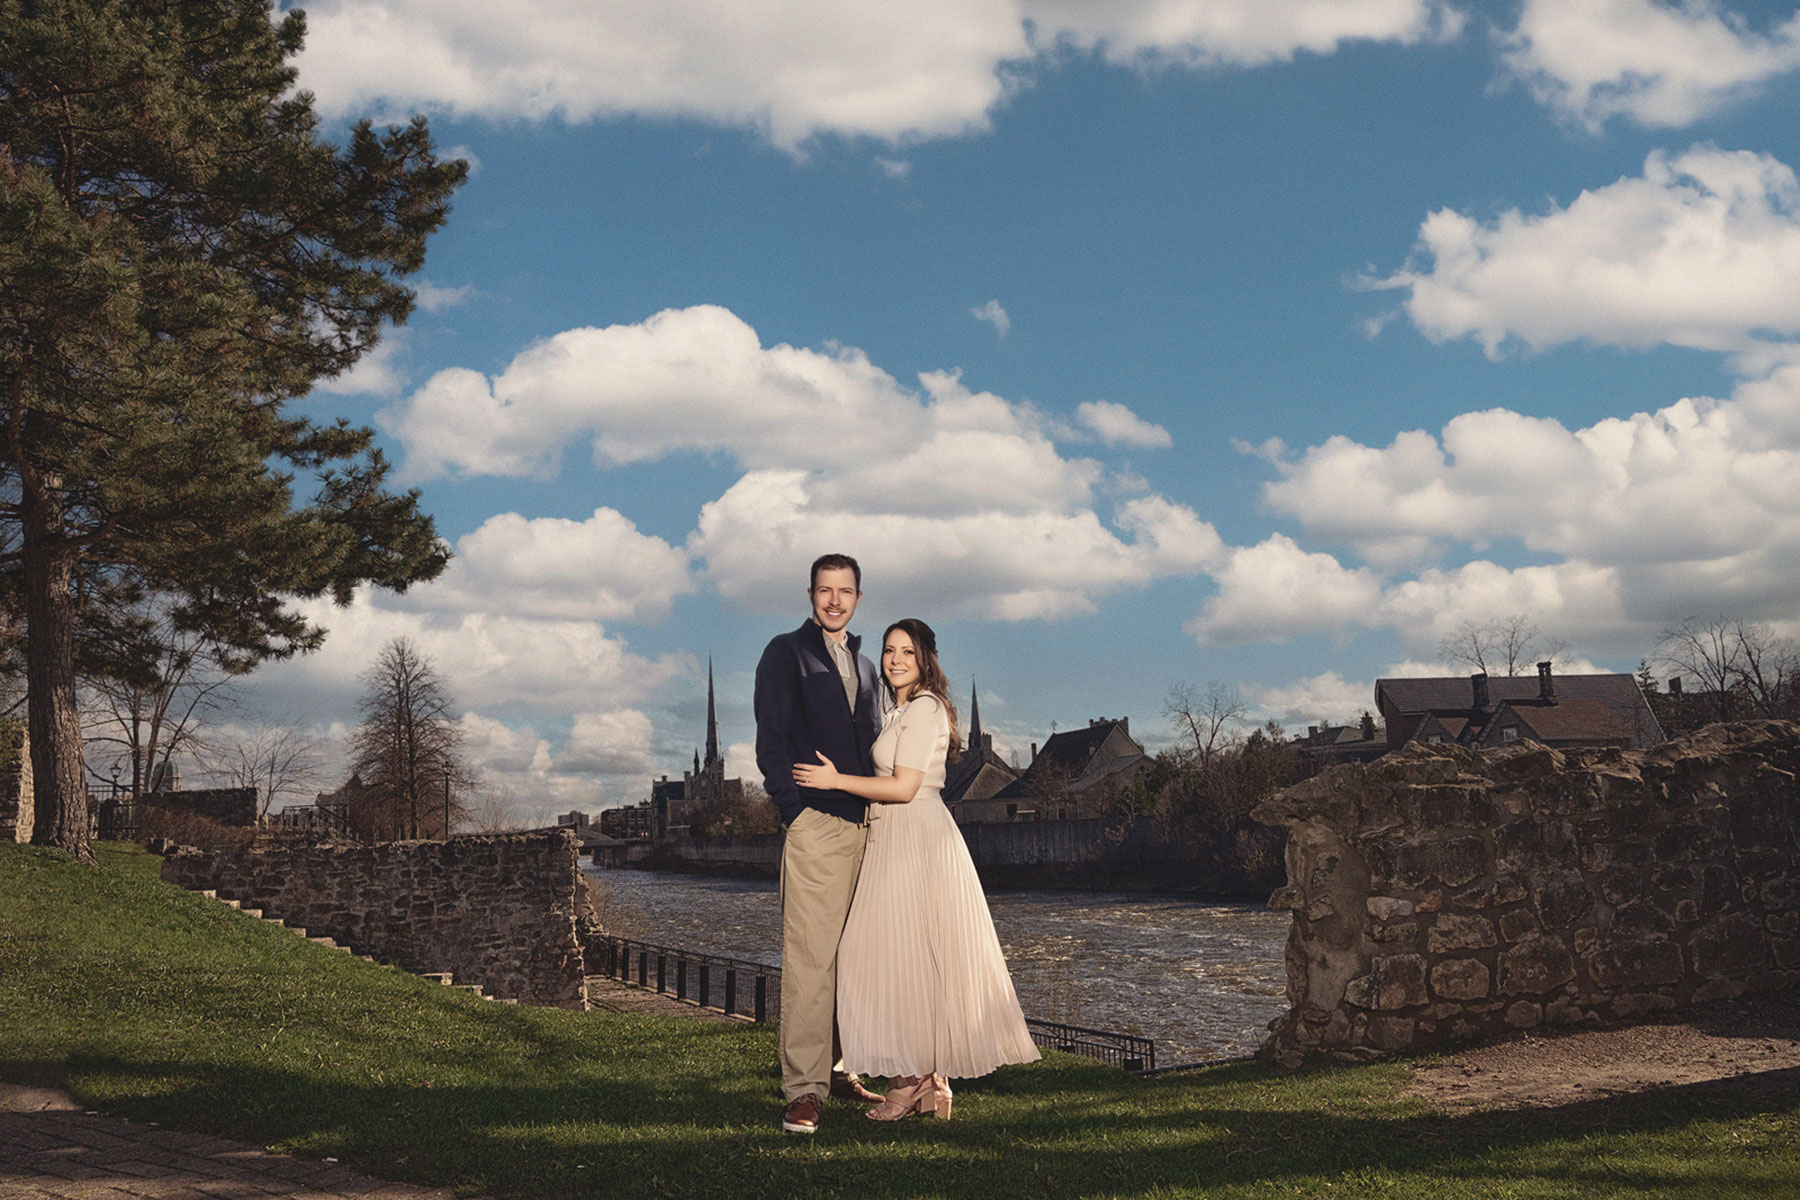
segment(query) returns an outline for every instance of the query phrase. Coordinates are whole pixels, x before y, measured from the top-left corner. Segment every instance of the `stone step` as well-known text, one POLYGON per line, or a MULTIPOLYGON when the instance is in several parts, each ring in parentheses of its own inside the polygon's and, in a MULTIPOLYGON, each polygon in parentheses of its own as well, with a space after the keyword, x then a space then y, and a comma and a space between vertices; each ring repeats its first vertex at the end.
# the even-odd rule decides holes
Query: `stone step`
POLYGON ((199 892, 199 894, 206 898, 213 899, 217 899, 217 892, 213 889, 204 889, 199 892))
POLYGON ((315 944, 334 949, 342 948, 334 939, 324 936, 319 936, 315 937, 308 937, 307 940, 315 944))
POLYGON ((446 972, 444 973, 421 973, 421 977, 425 979, 434 981, 446 986, 453 986, 453 978, 451 973, 446 972))
POLYGON ((240 908, 240 911, 251 917, 258 919, 262 919, 264 915, 264 911, 259 908, 240 908))

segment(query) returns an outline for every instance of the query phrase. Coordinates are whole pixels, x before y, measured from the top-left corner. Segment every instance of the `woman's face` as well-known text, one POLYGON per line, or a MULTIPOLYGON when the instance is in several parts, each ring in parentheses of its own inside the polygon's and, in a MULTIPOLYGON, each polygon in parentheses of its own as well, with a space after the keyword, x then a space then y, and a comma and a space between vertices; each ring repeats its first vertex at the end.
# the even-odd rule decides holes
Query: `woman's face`
POLYGON ((913 640, 904 630, 896 629, 889 633, 883 646, 883 669, 885 677, 897 693, 903 694, 920 679, 920 672, 913 640))

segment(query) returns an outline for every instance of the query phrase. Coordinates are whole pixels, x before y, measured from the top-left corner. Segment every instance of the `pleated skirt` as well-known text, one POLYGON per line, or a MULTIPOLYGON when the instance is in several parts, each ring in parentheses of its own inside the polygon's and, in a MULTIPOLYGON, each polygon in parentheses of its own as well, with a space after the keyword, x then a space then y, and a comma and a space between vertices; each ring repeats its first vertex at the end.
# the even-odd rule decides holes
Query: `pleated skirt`
POLYGON ((980 1077, 1005 1064, 1035 1061, 1042 1056, 1030 1038, 975 868, 961 834, 937 792, 922 790, 911 803, 881 806, 872 819, 857 888, 838 951, 837 998, 840 1039, 846 1070, 877 1076, 940 1074, 957 1078, 980 1077))

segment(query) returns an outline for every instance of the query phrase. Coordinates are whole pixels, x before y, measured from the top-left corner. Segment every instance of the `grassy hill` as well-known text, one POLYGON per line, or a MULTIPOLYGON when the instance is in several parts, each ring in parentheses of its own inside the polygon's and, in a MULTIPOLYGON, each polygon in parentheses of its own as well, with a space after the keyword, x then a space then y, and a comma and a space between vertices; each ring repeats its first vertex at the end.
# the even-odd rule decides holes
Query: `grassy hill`
POLYGON ((0 1080, 63 1086, 96 1110, 259 1143, 307 1157, 333 1156, 374 1175, 503 1196, 961 1197, 1608 1196, 1734 1197, 1800 1195, 1800 1096, 1766 1098, 1706 1088, 1596 1101, 1549 1111, 1441 1114, 1404 1095, 1411 1069, 1404 1063, 1285 1072, 1257 1063, 1143 1080, 1066 1056, 958 1085, 957 1120, 877 1125, 836 1104, 815 1139, 780 1134, 773 1029, 598 1012, 586 1014, 494 1004, 329 950, 159 881, 156 859, 128 847, 101 846, 98 872, 41 849, 0 845, 0 1080))

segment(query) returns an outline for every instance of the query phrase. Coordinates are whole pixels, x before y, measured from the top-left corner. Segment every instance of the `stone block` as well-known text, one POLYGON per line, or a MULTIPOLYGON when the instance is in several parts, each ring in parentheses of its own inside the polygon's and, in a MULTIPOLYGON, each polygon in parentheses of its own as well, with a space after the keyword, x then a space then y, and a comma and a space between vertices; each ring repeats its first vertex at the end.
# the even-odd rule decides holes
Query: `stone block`
POLYGON ((1386 944, 1414 942, 1418 938, 1419 926, 1416 920, 1376 923, 1370 930, 1371 941, 1386 944))
POLYGON ((1450 839, 1401 844, 1393 853, 1393 877, 1410 887, 1421 887, 1433 881, 1452 886, 1464 884, 1489 870, 1488 854, 1485 840, 1476 836, 1463 836, 1450 839))
POLYGON ((1635 900, 1616 909, 1610 928, 1610 935, 1617 938, 1642 939, 1673 933, 1674 921, 1654 903, 1648 900, 1635 900))
POLYGON ((1268 899, 1267 906, 1270 910, 1281 911, 1301 911, 1305 906, 1305 891, 1300 886, 1289 884, 1275 890, 1268 899))
POLYGON ((1768 940, 1761 927, 1761 922, 1751 913, 1739 912, 1726 915, 1693 931, 1689 943, 1696 972, 1711 977, 1742 973, 1764 965, 1768 957, 1768 940))
POLYGON ((1502 951, 1498 960, 1498 989, 1501 995, 1542 995, 1575 977, 1575 967, 1573 957, 1568 949, 1558 938, 1538 937, 1517 944, 1502 951))
POLYGON ((1427 889, 1421 895, 1416 905, 1417 912, 1426 914, 1439 912, 1442 908, 1444 901, 1444 894, 1442 889, 1427 889))
POLYGON ((1685 898, 1677 901, 1674 907, 1674 918, 1677 923, 1684 924, 1690 924, 1700 919, 1699 905, 1694 900, 1685 898))
POLYGON ((1543 1021, 1543 1007, 1537 1003, 1526 1001, 1519 1001, 1510 1005, 1506 1010, 1505 1019, 1507 1025, 1515 1029, 1535 1027, 1543 1021))
POLYGON ((1386 896, 1371 896, 1365 900, 1365 909, 1370 916, 1381 921, 1390 921, 1403 917, 1412 915, 1415 910, 1414 902, 1406 899, 1386 896))
POLYGON ((1499 928, 1502 939, 1507 942, 1516 942, 1536 934, 1541 928, 1539 921, 1533 912, 1527 909, 1516 909, 1500 915, 1499 928))
POLYGON ((1658 863, 1702 862, 1722 858, 1729 850, 1727 838, 1699 820, 1685 820, 1672 823, 1655 836, 1652 842, 1652 854, 1658 863))
POLYGON ((1763 881, 1760 891, 1761 900, 1767 909, 1784 911, 1793 909, 1800 905, 1800 887, 1792 876, 1781 875, 1763 881))
POLYGON ((1593 926, 1584 926, 1575 929, 1572 935, 1572 945, 1577 955, 1586 955, 1598 942, 1598 932, 1593 926))
POLYGON ((1683 978, 1684 964, 1681 948, 1669 939, 1610 939, 1585 962, 1597 987, 1610 991, 1623 991, 1678 983, 1683 978))
POLYGON ((1441 961, 1430 969, 1430 984, 1432 992, 1440 998, 1450 1000, 1474 1000, 1487 998, 1491 987, 1491 972, 1486 964, 1475 958, 1458 958, 1441 961))
POLYGON ((1442 913, 1437 915, 1434 925, 1427 934, 1427 949, 1429 953, 1440 954, 1458 950, 1492 947, 1497 943, 1493 924, 1484 917, 1442 913))
POLYGON ((1710 863, 1700 867, 1701 895, 1699 905, 1701 916, 1712 916, 1724 911, 1740 901, 1742 888, 1735 872, 1723 864, 1710 863))
POLYGON ((1345 1001, 1360 1008, 1387 1011, 1427 1004, 1425 959, 1415 954, 1380 956, 1372 960, 1369 973, 1350 981, 1345 990, 1345 1001))
POLYGON ((1457 895, 1454 900, 1456 906, 1470 911, 1479 912, 1524 900, 1528 894, 1527 887, 1515 878, 1504 877, 1490 883, 1473 888, 1457 895))
POLYGON ((1382 1016, 1371 1021, 1366 1037, 1368 1042, 1379 1049, 1390 1052, 1401 1051, 1411 1046, 1414 1040, 1415 1030, 1415 1021, 1408 1017, 1382 1016))
POLYGON ((1591 843, 1581 850, 1581 865, 1587 872, 1603 872, 1618 868, 1642 868, 1652 861, 1650 845, 1644 841, 1624 840, 1591 843))
POLYGON ((1772 913, 1765 917, 1764 925, 1769 932, 1779 935, 1793 935, 1800 931, 1800 913, 1787 912, 1785 913, 1772 913))
POLYGON ((1774 964, 1782 970, 1792 970, 1800 967, 1800 939, 1782 937, 1770 938, 1769 945, 1774 964))
POLYGON ((1595 897, 1586 882, 1576 875, 1557 874, 1542 879, 1533 886, 1531 896, 1533 907, 1544 927, 1552 929, 1564 928, 1587 914, 1593 907, 1595 897))
POLYGON ((1575 843, 1572 830, 1566 821, 1548 819, 1517 821, 1500 827, 1494 834, 1497 863, 1503 870, 1527 871, 1540 866, 1566 863, 1574 857, 1575 843))

